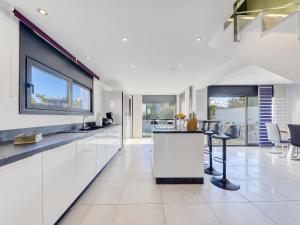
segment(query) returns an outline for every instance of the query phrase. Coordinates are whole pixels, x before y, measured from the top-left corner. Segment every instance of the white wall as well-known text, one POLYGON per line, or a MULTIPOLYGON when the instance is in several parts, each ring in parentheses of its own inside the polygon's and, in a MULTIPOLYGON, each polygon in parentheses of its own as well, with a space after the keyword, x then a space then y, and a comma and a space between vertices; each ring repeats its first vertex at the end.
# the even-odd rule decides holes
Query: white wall
POLYGON ((133 95, 133 137, 136 138, 141 138, 142 136, 142 95, 141 95, 135 94, 137 95, 133 95))
POLYGON ((132 115, 130 116, 129 114, 130 110, 132 110, 132 106, 131 104, 131 109, 129 107, 129 101, 130 99, 132 103, 132 96, 128 94, 124 93, 123 96, 123 137, 126 138, 126 139, 131 137, 132 131, 132 115))
POLYGON ((287 123, 287 116, 288 118, 287 111, 288 113, 287 104, 287 85, 274 85, 274 95, 272 100, 273 102, 273 110, 272 108, 273 114, 273 121, 276 122, 281 130, 288 130, 287 123))
POLYGON ((104 93, 104 112, 102 116, 102 117, 106 117, 105 113, 108 112, 112 112, 113 114, 114 123, 117 124, 122 124, 122 91, 109 91, 105 90, 104 93))
POLYGON ((183 113, 187 115, 188 117, 189 113, 189 109, 190 105, 189 100, 189 88, 187 88, 182 92, 181 92, 178 94, 176 100, 177 98, 177 113, 183 113), (179 95, 183 93, 184 91, 185 95, 185 99, 183 103, 182 104, 182 108, 180 112, 179 101, 179 95))
MULTIPOLYGON (((0 26, 1 30, 0 41, 0 114, 0 130, 6 129, 23 128, 35 126, 55 125, 73 123, 78 123, 82 122, 82 116, 70 116, 48 115, 20 115, 19 112, 19 24, 16 18, 8 13, 0 10, 0 26)), ((102 111, 102 83, 95 79, 94 80, 94 109, 95 113, 102 111)))
POLYGON ((208 111, 207 104, 207 88, 203 88, 203 89, 196 90, 195 95, 195 110, 197 118, 197 119, 202 120, 206 120, 208 118, 207 111, 208 111))
POLYGON ((300 85, 298 84, 290 84, 292 85, 288 85, 287 92, 287 122, 289 123, 300 124, 300 85))

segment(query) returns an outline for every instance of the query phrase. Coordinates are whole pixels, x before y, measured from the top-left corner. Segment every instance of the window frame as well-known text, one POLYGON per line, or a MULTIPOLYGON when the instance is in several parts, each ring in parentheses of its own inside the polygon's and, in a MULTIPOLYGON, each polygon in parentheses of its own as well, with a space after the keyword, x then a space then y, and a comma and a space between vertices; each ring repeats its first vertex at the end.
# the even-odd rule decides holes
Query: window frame
POLYGON ((93 115, 94 108, 93 101, 93 97, 94 91, 90 88, 83 84, 77 80, 75 80, 68 76, 28 56, 26 56, 26 63, 25 74, 20 79, 20 94, 19 92, 20 100, 20 114, 33 114, 56 115, 93 115), (36 68, 46 72, 60 79, 67 81, 67 89, 68 107, 60 107, 48 105, 48 106, 40 104, 31 104, 32 88, 27 84, 31 84, 31 73, 32 66, 36 67, 36 68), (73 83, 83 87, 90 91, 90 109, 88 110, 80 109, 72 107, 72 87, 73 83))
POLYGON ((90 93, 90 109, 91 109, 93 104, 92 101, 93 90, 80 83, 77 81, 73 80, 71 83, 70 87, 70 91, 71 93, 69 101, 70 99, 71 103, 70 101, 71 109, 79 112, 87 112, 88 110, 83 109, 73 108, 73 85, 76 85, 80 87, 81 88, 87 89, 90 93))

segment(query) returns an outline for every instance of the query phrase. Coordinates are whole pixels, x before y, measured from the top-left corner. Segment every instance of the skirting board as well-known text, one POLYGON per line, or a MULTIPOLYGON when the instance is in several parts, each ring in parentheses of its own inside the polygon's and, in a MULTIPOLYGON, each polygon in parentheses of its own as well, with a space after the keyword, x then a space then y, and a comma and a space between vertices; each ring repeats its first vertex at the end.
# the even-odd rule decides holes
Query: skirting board
POLYGON ((156 178, 156 184, 204 184, 204 178, 156 178))

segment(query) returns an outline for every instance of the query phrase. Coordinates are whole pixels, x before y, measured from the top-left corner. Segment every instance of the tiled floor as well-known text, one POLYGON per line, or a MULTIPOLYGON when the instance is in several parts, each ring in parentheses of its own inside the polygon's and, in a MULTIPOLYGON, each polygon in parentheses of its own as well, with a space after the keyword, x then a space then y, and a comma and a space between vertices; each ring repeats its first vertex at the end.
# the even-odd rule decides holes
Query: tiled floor
MULTIPOLYGON (((236 183, 241 185, 241 190, 233 192, 222 190, 212 185, 209 180, 210 176, 205 176, 205 185, 156 185, 151 174, 151 142, 148 138, 130 141, 118 154, 99 176, 61 223, 61 225, 249 225, 300 225, 300 161, 290 161, 267 153, 268 149, 253 147, 231 147, 228 151, 228 177, 236 183)), ((217 148, 214 152, 219 156, 222 150, 217 148)), ((216 165, 219 169, 222 165, 216 165)))

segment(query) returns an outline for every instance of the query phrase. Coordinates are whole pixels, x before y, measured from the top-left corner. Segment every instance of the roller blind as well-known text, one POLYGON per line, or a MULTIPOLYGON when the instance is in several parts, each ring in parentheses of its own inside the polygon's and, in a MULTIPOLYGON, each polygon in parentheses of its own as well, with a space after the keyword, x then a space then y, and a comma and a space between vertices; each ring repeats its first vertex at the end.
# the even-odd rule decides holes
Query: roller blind
POLYGON ((143 95, 143 98, 142 99, 144 104, 163 103, 176 103, 176 95, 143 95))

